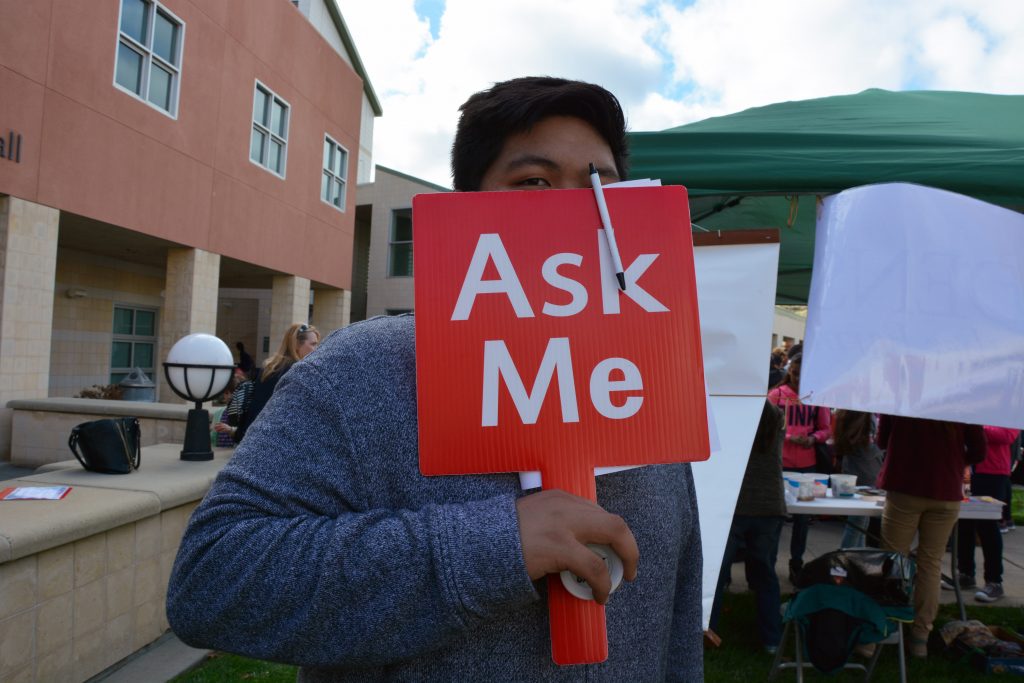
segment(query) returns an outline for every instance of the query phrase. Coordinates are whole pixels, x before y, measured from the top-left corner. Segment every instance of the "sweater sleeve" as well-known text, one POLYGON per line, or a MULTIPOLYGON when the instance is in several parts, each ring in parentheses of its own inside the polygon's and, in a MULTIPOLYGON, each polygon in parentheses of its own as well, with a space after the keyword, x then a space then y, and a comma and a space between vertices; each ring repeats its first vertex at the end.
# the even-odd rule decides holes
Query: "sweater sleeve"
POLYGON ((689 683, 703 680, 703 646, 702 593, 703 588, 702 547, 694 483, 691 468, 686 466, 687 496, 689 500, 688 510, 692 510, 688 540, 681 544, 676 579, 677 583, 674 603, 668 667, 665 680, 689 683))
POLYGON ((469 632, 480 621, 538 599, 522 558, 514 495, 453 504, 425 504, 418 509, 391 509, 384 505, 371 505, 373 482, 362 483, 341 403, 327 381, 311 387, 294 376, 310 377, 312 368, 283 377, 271 401, 193 515, 180 546, 167 593, 167 617, 174 631, 188 644, 305 666, 344 667, 380 666, 427 653, 469 632))
POLYGON ((811 434, 818 443, 825 443, 831 435, 831 412, 829 408, 825 407, 819 407, 816 412, 816 416, 815 431, 811 434))

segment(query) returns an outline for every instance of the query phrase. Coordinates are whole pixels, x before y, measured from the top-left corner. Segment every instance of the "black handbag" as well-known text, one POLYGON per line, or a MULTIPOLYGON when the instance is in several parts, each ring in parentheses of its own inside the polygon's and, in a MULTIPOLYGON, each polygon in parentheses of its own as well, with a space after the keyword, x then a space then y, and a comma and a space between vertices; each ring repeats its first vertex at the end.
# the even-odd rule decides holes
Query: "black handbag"
POLYGON ((82 423, 72 429, 68 442, 69 448, 85 469, 94 472, 113 474, 127 474, 140 467, 141 443, 139 420, 133 416, 124 418, 104 419, 82 423))
POLYGON ((914 565, 912 560, 898 552, 867 548, 849 548, 829 552, 809 562, 804 566, 797 579, 797 588, 804 588, 817 584, 847 585, 866 594, 882 605, 905 606, 910 604, 913 588, 914 565))

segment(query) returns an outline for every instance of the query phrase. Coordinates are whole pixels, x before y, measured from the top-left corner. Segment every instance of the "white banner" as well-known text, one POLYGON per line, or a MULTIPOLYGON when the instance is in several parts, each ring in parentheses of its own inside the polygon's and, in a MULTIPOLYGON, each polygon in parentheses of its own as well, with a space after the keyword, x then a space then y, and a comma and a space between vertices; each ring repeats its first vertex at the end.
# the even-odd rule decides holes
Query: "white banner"
POLYGON ((750 450, 765 400, 774 314, 779 244, 701 246, 694 249, 705 375, 721 447, 708 461, 692 463, 698 502, 703 550, 703 624, 707 629, 725 547, 750 450))
POLYGON ((826 199, 818 221, 800 390, 807 403, 836 408, 1018 428, 1024 428, 1024 215, 950 192, 915 185, 896 183, 855 188, 826 199))

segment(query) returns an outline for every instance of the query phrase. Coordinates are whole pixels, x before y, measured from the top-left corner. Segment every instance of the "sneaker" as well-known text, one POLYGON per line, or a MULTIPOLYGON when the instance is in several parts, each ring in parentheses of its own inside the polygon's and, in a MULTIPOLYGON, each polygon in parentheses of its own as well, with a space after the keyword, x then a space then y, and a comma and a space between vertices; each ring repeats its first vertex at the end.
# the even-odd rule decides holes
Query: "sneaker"
POLYGON ((910 656, 914 658, 922 659, 927 658, 928 653, 927 642, 928 641, 912 638, 907 641, 907 649, 910 656))
MULTIPOLYGON (((959 579, 959 585, 961 589, 968 589, 976 587, 976 582, 973 576, 967 575, 961 573, 959 579)), ((950 580, 944 577, 943 577, 940 584, 942 589, 952 591, 954 588, 950 580)))
POLYGON ((975 599, 980 602, 987 603, 996 602, 1004 597, 1004 591, 1001 583, 995 583, 989 582, 980 590, 975 593, 975 599))

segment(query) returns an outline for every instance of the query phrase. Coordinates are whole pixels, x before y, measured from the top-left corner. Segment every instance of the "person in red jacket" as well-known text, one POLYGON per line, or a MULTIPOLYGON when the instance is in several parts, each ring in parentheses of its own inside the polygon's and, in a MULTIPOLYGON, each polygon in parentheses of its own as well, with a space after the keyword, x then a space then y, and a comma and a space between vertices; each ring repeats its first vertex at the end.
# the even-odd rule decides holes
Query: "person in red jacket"
MULTIPOLYGON (((802 404, 799 397, 799 380, 802 361, 801 354, 791 357, 787 372, 781 384, 768 393, 768 400, 785 411, 785 434, 783 446, 783 470, 797 472, 816 472, 816 455, 815 444, 825 442, 830 434, 830 412, 828 408, 821 408, 802 404)), ((802 567, 810 520, 807 515, 794 515, 790 543, 789 578, 794 585, 802 567)))
MULTIPOLYGON (((997 520, 961 520, 959 524, 958 549, 959 581, 962 588, 975 587, 975 536, 980 541, 984 560, 984 574, 985 586, 974 594, 977 601, 988 603, 995 602, 1004 596, 1002 581, 1003 566, 1002 562, 1003 544, 997 520)), ((987 443, 985 459, 973 467, 971 479, 971 493, 975 496, 990 496, 1010 505, 1012 495, 1010 446, 1017 437, 1019 430, 985 425, 984 430, 987 443)))
POLYGON ((981 426, 914 418, 882 415, 879 422, 878 445, 887 452, 876 484, 887 491, 881 530, 883 548, 909 554, 914 537, 918 535, 917 568, 914 580, 914 619, 908 648, 912 657, 927 657, 927 642, 938 608, 942 556, 959 513, 963 493, 962 482, 964 466, 982 461, 985 456, 985 436, 981 426))

